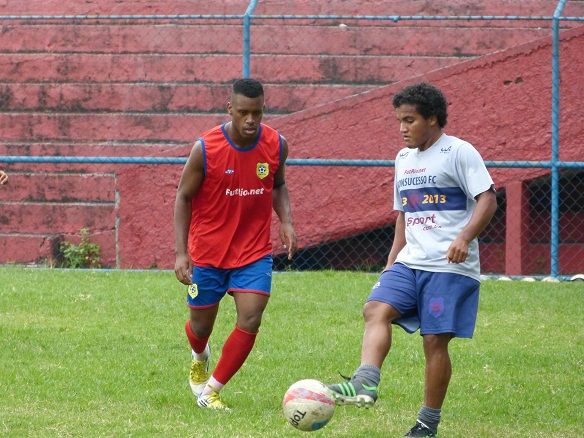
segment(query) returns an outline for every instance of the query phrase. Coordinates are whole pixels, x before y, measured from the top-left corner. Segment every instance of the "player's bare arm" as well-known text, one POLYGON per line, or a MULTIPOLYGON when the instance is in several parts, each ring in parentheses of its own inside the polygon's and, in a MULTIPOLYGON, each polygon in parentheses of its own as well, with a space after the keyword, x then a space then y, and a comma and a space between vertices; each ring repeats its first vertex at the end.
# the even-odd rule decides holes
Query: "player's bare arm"
POLYGON ((469 243, 481 233, 491 220, 497 209, 497 203, 494 188, 490 189, 476 196, 477 204, 469 222, 462 230, 450 246, 447 253, 447 258, 449 263, 462 263, 466 261, 469 253, 469 243))
POLYGON ((405 215, 403 211, 399 211, 398 216, 396 220, 396 224, 394 234, 394 238, 390 252, 388 256, 386 267, 383 269, 385 270, 389 269, 394 263, 400 251, 404 248, 406 244, 405 231, 405 215))
POLYGON ((273 208, 281 222, 279 235, 282 243, 288 251, 288 260, 292 258, 297 248, 297 240, 293 225, 288 191, 285 180, 285 164, 288 154, 288 145, 286 139, 283 138, 283 148, 282 165, 280 165, 274 176, 274 186, 272 194, 273 200, 273 208))
POLYGON ((175 201, 174 218, 175 244, 175 275, 180 282, 187 285, 191 284, 191 261, 187 251, 188 235, 191 217, 191 202, 201 186, 204 178, 203 155, 201 142, 197 141, 194 146, 186 163, 180 180, 175 201))

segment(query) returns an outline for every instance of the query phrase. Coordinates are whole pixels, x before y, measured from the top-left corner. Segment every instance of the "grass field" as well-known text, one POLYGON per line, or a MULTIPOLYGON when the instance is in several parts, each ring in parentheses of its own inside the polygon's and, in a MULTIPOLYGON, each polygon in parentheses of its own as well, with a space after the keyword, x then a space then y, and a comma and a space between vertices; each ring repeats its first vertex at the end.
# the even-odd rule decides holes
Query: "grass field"
MULTIPOLYGON (((315 378, 328 382, 338 380, 338 372, 351 373, 358 364, 362 331, 361 306, 376 276, 363 273, 332 272, 275 274, 273 292, 255 348, 244 366, 223 391, 224 399, 235 409, 229 413, 210 412, 196 407, 187 382, 190 352, 183 329, 187 314, 184 303, 185 291, 170 272, 126 272, 69 271, 0 267, 0 436, 70 437, 137 436, 226 438, 239 437, 285 437, 306 436, 287 424, 281 413, 281 399, 289 384, 303 378, 315 378)), ((452 342, 453 378, 443 412, 440 437, 575 437, 584 435, 584 284, 484 281, 475 339, 452 342)), ((423 357, 420 337, 395 330, 393 349, 383 368, 380 400, 371 411, 339 406, 328 426, 310 436, 335 437, 399 437, 412 426, 423 395, 423 357)), ((224 299, 211 345, 217 354, 236 317, 231 298, 224 299)))

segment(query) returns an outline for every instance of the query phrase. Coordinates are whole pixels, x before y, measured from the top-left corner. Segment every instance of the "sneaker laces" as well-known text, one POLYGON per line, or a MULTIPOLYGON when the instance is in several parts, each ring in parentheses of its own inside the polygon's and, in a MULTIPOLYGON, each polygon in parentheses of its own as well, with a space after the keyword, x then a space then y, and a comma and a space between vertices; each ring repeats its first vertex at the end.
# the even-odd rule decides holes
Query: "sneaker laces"
POLYGON ((213 404, 216 402, 217 402, 223 405, 224 404, 221 399, 219 393, 218 393, 214 391, 209 394, 206 397, 209 403, 209 404, 213 404))
POLYGON ((208 360, 206 361, 193 360, 190 372, 190 377, 191 381, 196 382, 201 382, 207 380, 208 376, 207 377, 208 371, 207 373, 208 360))

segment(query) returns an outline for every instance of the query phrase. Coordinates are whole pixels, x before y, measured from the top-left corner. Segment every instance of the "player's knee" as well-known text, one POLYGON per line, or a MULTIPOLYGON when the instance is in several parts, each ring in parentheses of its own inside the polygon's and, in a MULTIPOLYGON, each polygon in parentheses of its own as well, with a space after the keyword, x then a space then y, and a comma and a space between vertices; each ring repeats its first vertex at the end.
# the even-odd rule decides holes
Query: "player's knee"
POLYGON ((191 330, 197 337, 202 338, 209 337, 213 329, 213 323, 209 321, 191 318, 190 322, 191 330))
POLYGON ((251 333, 255 333, 259 330, 261 323, 262 317, 262 313, 255 313, 253 314, 239 315, 237 319, 237 326, 243 330, 251 333))
POLYGON ((427 353, 438 352, 447 352, 449 343, 452 338, 452 334, 448 333, 443 334, 439 334, 423 335, 423 343, 424 349, 427 353))
POLYGON ((387 304, 375 301, 370 301, 365 304, 363 311, 363 317, 366 324, 371 323, 381 323, 385 324, 389 323, 398 316, 398 315, 394 308, 387 304))

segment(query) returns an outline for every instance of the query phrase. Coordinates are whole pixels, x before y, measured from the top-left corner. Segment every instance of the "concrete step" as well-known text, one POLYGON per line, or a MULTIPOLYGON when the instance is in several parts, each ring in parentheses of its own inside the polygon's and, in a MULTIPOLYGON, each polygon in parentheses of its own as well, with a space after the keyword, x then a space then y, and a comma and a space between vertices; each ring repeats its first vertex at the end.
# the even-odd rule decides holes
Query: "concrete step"
POLYGON ((10 172, 10 190, 0 190, 0 202, 52 203, 96 203, 111 204, 115 203, 115 174, 111 173, 86 173, 82 174, 68 173, 48 173, 44 172, 34 173, 10 172))
MULTIPOLYGON (((0 81, 5 82, 147 82, 182 82, 189 83, 204 82, 227 83, 241 76, 242 58, 236 55, 136 55, 132 56, 105 54, 56 54, 37 53, 33 54, 0 54, 0 81)), ((251 74, 258 79, 274 83, 286 83, 290 81, 305 83, 335 83, 386 84, 448 66, 470 58, 452 57, 367 56, 295 55, 253 55, 251 61, 251 74)))
MULTIPOLYGON (((64 240, 69 241, 75 244, 79 243, 78 230, 74 233, 63 233, 60 229, 54 233, 44 234, 5 234, 0 232, 0 263, 4 264, 9 263, 27 263, 36 262, 41 264, 45 264, 56 258, 59 250, 59 243, 64 240)), ((116 232, 113 230, 101 231, 90 234, 90 242, 100 245, 101 263, 102 267, 115 267, 116 263, 116 249, 115 238, 116 232)))
MULTIPOLYGON (((258 3, 255 13, 276 15, 281 14, 292 14, 296 15, 311 14, 366 15, 553 15, 557 2, 546 0, 487 0, 429 0, 372 0, 315 2, 311 0, 299 0, 292 2, 284 0, 267 0, 258 3)), ((584 4, 580 1, 568 1, 564 10, 570 14, 584 13, 584 4)))
MULTIPOLYGON (((231 89, 231 84, 155 84, 59 83, 0 83, 0 112, 20 111, 81 112, 149 112, 154 113, 177 112, 205 112, 226 113, 226 102, 229 97, 231 89)), ((369 85, 299 84, 267 84, 265 86, 267 112, 272 113, 289 113, 373 89, 378 87, 369 85)))
MULTIPOLYGON (((341 28, 335 25, 299 26, 289 22, 287 26, 268 24, 252 27, 252 53, 257 54, 279 54, 378 55, 443 56, 480 55, 507 48, 548 35, 550 30, 542 28, 508 27, 504 28, 469 28, 467 23, 451 24, 438 26, 397 26, 392 23, 381 26, 352 26, 341 28)), ((4 53, 23 52, 76 53, 205 54, 242 54, 242 25, 122 24, 28 24, 6 24, 0 27, 0 51, 4 53)))
MULTIPOLYGON (((24 143, 14 142, 0 142, 0 155, 19 156, 66 157, 86 156, 91 157, 177 157, 188 158, 194 139, 187 142, 165 143, 150 143, 128 142, 123 143, 103 142, 28 142, 24 143)), ((67 163, 28 163, 18 163, 2 164, 2 168, 6 169, 11 174, 36 174, 42 172, 49 174, 88 173, 110 174, 126 166, 136 166, 136 164, 115 164, 111 163, 99 164, 83 163, 79 164, 67 163)), ((9 191, 3 191, 7 197, 9 191)), ((182 165, 176 165, 178 169, 182 165)))
POLYGON ((165 14, 169 15, 180 14, 234 14, 243 15, 249 2, 237 0, 197 1, 189 0, 173 0, 169 1, 159 0, 85 0, 81 2, 68 2, 60 0, 28 0, 24 3, 20 0, 3 0, 0 4, 0 15, 36 15, 40 14, 57 15, 127 15, 148 15, 165 14))
POLYGON ((182 142, 162 143, 135 142, 131 141, 125 142, 90 142, 92 141, 81 142, 66 141, 60 142, 40 142, 36 141, 24 142, 0 142, 0 155, 23 156, 183 156, 187 157, 191 147, 194 142, 194 138, 191 140, 182 142))
POLYGON ((0 141, 71 141, 121 141, 130 140, 134 142, 144 141, 153 142, 190 142, 203 132, 208 129, 227 120, 227 115, 162 114, 83 114, 17 113, 1 113, 0 118, 0 141))
MULTIPOLYGON (((285 0, 266 0, 258 2, 255 13, 274 15, 290 14, 301 15, 309 14, 364 15, 546 15, 552 15, 557 2, 546 0, 434 0, 430 2, 426 0, 369 0, 347 1, 329 1, 297 0, 293 2, 285 0)), ((6 15, 15 14, 29 15, 38 14, 68 14, 72 15, 87 14, 109 15, 114 14, 243 14, 249 2, 236 0, 224 0, 209 2, 186 0, 173 0, 169 1, 155 0, 86 0, 82 2, 64 2, 60 0, 3 0, 0 5, 0 14, 6 15)), ((581 14, 584 7, 581 1, 570 0, 566 5, 566 14, 581 14)))
POLYGON ((95 232, 100 231, 113 230, 115 224, 114 203, 43 203, 17 202, 13 203, 3 201, 1 205, 0 218, 2 225, 1 233, 38 234, 64 233, 75 234, 83 227, 87 227, 95 232))

